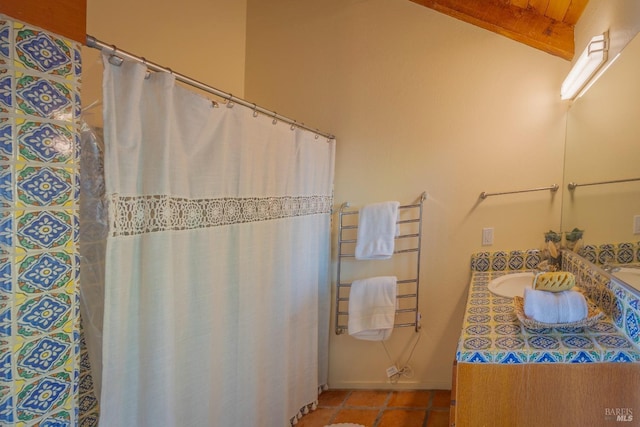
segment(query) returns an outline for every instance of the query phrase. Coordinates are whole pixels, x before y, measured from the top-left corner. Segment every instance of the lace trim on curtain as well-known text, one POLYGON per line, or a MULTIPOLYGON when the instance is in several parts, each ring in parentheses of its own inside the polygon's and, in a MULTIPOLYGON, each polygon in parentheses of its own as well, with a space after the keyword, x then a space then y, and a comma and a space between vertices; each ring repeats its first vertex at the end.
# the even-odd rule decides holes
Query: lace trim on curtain
POLYGON ((173 197, 164 195, 144 196, 122 196, 113 193, 109 198, 110 224, 110 233, 113 237, 135 235, 154 232, 198 229, 242 223, 264 221, 289 217, 331 213, 333 199, 331 195, 296 196, 235 198, 191 199, 173 197))

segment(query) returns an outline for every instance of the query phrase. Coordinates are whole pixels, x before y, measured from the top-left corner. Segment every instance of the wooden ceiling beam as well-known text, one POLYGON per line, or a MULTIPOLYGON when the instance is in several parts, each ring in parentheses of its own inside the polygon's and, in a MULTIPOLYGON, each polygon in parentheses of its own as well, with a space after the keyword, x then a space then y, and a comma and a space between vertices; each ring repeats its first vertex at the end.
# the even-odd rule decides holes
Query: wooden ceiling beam
POLYGON ((545 16, 558 21, 563 21, 566 13, 572 1, 573 0, 555 0, 549 3, 545 16))
POLYGON ((565 15, 564 22, 570 25, 575 25, 580 18, 589 0, 572 0, 565 15))
POLYGON ((549 4, 551 2, 548 0, 529 0, 529 5, 533 8, 540 14, 545 15, 549 4))
POLYGON ((53 1, 31 0, 0 0, 0 13, 4 14, 18 20, 29 23, 62 36, 72 39, 83 44, 86 42, 86 20, 87 0, 61 0, 53 1))
POLYGON ((570 61, 574 55, 574 26, 566 23, 549 18, 537 12, 532 8, 523 9, 506 3, 500 0, 409 0, 413 2, 472 24, 507 37, 535 48, 570 61))
POLYGON ((521 8, 525 8, 528 6, 529 0, 511 0, 510 3, 516 6, 521 8))

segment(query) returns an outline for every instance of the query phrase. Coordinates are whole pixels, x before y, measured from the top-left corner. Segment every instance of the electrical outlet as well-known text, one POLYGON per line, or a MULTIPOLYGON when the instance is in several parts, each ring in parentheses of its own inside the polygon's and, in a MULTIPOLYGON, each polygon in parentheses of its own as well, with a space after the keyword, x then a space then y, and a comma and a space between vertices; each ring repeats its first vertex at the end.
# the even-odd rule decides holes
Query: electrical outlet
POLYGON ((493 244, 494 236, 494 230, 493 226, 488 228, 483 228, 482 233, 482 245, 484 246, 488 246, 493 244))
POLYGON ((640 234, 640 215, 635 215, 633 218, 633 234, 640 234))
POLYGON ((396 366, 394 365, 393 365, 386 369, 387 377, 390 378, 398 374, 399 372, 396 366))

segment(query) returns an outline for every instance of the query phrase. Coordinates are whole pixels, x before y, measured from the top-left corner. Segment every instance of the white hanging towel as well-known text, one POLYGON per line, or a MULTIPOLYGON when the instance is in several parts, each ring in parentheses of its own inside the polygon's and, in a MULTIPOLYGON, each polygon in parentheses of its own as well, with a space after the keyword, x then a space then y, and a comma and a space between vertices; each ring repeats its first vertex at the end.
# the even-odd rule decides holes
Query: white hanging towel
POLYGON ((395 238, 399 232, 397 226, 399 202, 395 201, 390 201, 371 204, 362 207, 359 213, 359 218, 358 233, 355 251, 355 256, 357 260, 380 259, 390 259, 394 252, 395 238))
POLYGON ((393 276, 381 276, 360 280, 356 280, 352 282, 349 298, 349 309, 348 331, 351 336, 358 339, 374 341, 383 341, 389 338, 393 329, 395 320, 397 278, 393 276))

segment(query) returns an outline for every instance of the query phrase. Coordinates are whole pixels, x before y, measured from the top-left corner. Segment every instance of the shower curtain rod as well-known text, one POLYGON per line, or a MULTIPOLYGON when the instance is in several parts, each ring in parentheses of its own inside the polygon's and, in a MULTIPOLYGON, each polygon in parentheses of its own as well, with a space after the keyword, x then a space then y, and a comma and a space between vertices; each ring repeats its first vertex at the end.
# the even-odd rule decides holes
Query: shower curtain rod
POLYGON ((225 99, 231 105, 236 103, 260 113, 273 118, 274 122, 281 121, 291 125, 292 129, 296 127, 310 131, 317 135, 322 136, 330 140, 335 139, 334 135, 314 129, 287 117, 280 115, 273 111, 264 108, 240 98, 234 96, 230 93, 225 92, 167 68, 147 60, 143 58, 101 41, 92 36, 87 34, 86 39, 86 45, 90 48, 111 50, 113 55, 122 56, 143 64, 153 71, 165 72, 173 74, 175 78, 179 81, 225 99))

